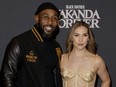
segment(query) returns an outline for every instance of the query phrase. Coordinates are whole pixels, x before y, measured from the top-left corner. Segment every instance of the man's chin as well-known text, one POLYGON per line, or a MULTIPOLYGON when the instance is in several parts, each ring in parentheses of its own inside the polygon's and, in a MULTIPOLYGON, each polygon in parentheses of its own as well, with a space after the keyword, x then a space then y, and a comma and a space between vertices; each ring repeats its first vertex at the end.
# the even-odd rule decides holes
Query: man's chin
POLYGON ((50 33, 44 33, 43 36, 45 38, 51 38, 52 36, 52 34, 50 33))

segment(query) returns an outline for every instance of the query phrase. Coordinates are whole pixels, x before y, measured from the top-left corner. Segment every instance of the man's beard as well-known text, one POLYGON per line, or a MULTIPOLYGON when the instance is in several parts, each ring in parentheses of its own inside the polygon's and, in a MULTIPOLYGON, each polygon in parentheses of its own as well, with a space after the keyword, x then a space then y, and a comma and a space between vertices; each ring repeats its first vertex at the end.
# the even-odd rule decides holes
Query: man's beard
POLYGON ((60 30, 59 31, 59 26, 53 27, 52 25, 48 25, 50 26, 55 29, 49 34, 45 33, 45 32, 42 27, 40 23, 39 23, 37 24, 38 28, 37 28, 40 33, 44 39, 55 39, 58 34, 60 30))

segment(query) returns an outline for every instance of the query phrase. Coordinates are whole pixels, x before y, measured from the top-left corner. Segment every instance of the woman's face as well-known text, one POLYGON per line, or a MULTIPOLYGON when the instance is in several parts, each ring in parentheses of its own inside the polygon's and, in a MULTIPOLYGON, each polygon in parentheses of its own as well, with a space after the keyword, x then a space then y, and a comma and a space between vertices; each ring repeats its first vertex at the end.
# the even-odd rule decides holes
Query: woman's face
POLYGON ((75 49, 75 47, 80 50, 85 49, 88 41, 89 40, 88 29, 87 28, 83 26, 80 26, 76 28, 72 37, 72 39, 74 47, 75 49))

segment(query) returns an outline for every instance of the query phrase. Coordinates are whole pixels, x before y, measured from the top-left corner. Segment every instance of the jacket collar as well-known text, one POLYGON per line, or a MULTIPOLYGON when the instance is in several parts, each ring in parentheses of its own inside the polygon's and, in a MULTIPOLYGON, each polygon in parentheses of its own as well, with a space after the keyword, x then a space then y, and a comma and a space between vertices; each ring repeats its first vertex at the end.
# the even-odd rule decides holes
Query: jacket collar
POLYGON ((37 39, 38 41, 43 42, 44 42, 42 37, 38 31, 37 30, 35 26, 31 29, 34 35, 37 39))

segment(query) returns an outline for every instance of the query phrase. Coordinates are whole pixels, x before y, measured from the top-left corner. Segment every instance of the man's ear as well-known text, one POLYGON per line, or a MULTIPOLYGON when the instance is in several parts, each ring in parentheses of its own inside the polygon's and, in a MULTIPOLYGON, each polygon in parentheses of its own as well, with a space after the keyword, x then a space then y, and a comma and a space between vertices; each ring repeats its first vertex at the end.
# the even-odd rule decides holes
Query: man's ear
POLYGON ((35 21, 38 25, 39 22, 39 16, 38 15, 34 15, 35 21))

